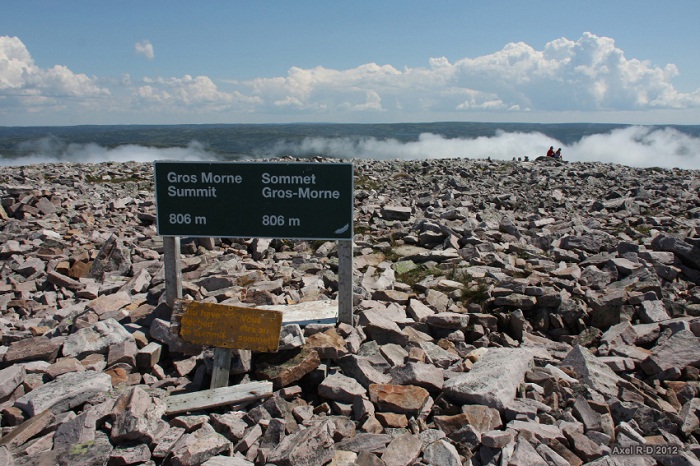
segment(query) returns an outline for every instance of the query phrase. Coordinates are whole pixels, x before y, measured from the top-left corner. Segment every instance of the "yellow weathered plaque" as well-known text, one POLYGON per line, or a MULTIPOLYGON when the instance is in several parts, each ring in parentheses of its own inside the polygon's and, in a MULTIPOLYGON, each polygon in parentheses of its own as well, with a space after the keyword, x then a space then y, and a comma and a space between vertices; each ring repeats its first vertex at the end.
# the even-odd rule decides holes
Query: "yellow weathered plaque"
POLYGON ((245 349, 259 351, 277 351, 283 317, 282 312, 210 303, 190 302, 183 302, 184 313, 181 319, 180 337, 191 343, 231 349, 245 349))

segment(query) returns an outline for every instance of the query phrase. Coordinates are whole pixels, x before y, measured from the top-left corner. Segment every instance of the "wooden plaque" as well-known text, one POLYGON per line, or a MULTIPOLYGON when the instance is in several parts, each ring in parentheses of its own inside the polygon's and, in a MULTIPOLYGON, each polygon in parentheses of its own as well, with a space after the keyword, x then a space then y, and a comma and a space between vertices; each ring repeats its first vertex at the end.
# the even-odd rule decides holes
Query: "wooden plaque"
POLYGON ((194 301, 181 301, 184 311, 180 323, 180 337, 189 343, 232 349, 243 349, 267 352, 274 352, 278 349, 283 313, 279 311, 266 310, 210 303, 202 303, 194 301))

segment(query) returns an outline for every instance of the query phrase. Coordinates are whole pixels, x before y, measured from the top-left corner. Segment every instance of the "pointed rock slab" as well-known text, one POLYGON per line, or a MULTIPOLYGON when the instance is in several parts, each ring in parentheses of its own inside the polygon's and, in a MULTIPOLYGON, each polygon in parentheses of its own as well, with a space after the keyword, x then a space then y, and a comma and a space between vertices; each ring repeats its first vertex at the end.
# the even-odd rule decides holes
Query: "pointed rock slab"
POLYGON ((524 438, 519 438, 515 446, 515 448, 507 464, 515 466, 518 465, 541 466, 548 466, 548 464, 539 454, 530 442, 529 442, 524 438))
POLYGON ((513 432, 508 430, 504 431, 498 430, 483 432, 481 436, 481 441, 483 445, 490 448, 499 450, 505 447, 513 441, 513 432))
POLYGON ((359 433, 352 437, 347 438, 336 444, 336 449, 344 451, 350 451, 358 453, 362 452, 375 453, 384 453, 388 444, 389 444, 392 439, 390 435, 385 434, 359 433))
POLYGON ((132 303, 132 299, 130 295, 123 291, 112 294, 104 294, 92 300, 86 304, 86 309, 93 311, 100 317, 113 313, 132 303))
POLYGON ((173 332, 173 326, 170 322, 157 318, 155 318, 150 325, 149 332, 150 337, 164 344, 168 345, 168 348, 171 353, 181 353, 187 355, 197 355, 201 353, 202 347, 199 345, 188 343, 173 332))
MULTIPOLYGON (((14 466, 14 462, 13 457, 8 448, 4 446, 0 446, 0 464, 7 466, 14 466)), ((8 217, 1 215, 5 212, 0 204, 0 219, 5 219, 8 217)))
POLYGON ((119 443, 124 441, 151 442, 155 439, 158 425, 167 408, 166 403, 157 398, 153 398, 141 388, 135 387, 129 392, 119 397, 112 411, 112 428, 110 436, 113 443, 119 443))
POLYGON ((462 464, 458 451, 453 445, 444 440, 437 440, 424 448, 423 457, 424 462, 426 462, 431 465, 450 466, 461 466, 462 464))
POLYGON ((648 324, 651 323, 662 322, 671 318, 670 317, 665 308, 663 301, 659 300, 652 301, 645 301, 641 303, 641 307, 639 310, 639 315, 641 322, 648 324))
POLYGON ((585 435, 577 432, 569 431, 567 433, 567 437, 574 453, 586 463, 590 463, 603 455, 603 451, 599 445, 585 435))
POLYGON ((693 398, 685 404, 679 412, 679 416, 682 422, 680 426, 681 431, 689 438, 693 432, 697 431, 700 426, 700 420, 697 415, 700 410, 700 399, 696 398, 693 398))
POLYGON ((170 454, 173 448, 178 445, 180 440, 185 434, 185 429, 180 427, 170 427, 164 431, 160 431, 156 439, 154 439, 154 446, 152 454, 153 458, 163 458, 170 454))
POLYGON ((665 251, 672 252, 679 257, 682 261, 695 269, 700 270, 700 247, 692 245, 677 237, 664 234, 660 234, 654 238, 651 244, 652 248, 659 251, 665 251))
POLYGON ((492 348, 479 359, 469 372, 446 381, 444 387, 444 394, 454 402, 465 404, 480 404, 503 411, 508 404, 514 400, 519 385, 524 381, 525 374, 530 368, 535 360, 532 352, 526 349, 514 348, 492 348))
POLYGON ((630 322, 626 321, 612 326, 601 336, 600 343, 603 348, 608 349, 617 346, 633 345, 637 337, 638 336, 630 322))
POLYGON ((428 315, 425 320, 428 325, 432 327, 447 329, 459 329, 466 328, 469 323, 469 315, 452 312, 442 312, 432 315, 428 315))
POLYGON ((529 310, 534 308, 537 303, 537 298, 533 296, 529 296, 516 293, 513 293, 506 296, 500 296, 495 298, 494 305, 498 306, 513 307, 518 308, 524 310, 529 310))
POLYGON ((413 464, 420 454, 422 449, 422 443, 418 437, 410 433, 406 433, 394 438, 387 447, 381 458, 386 466, 405 466, 413 464))
POLYGON ((58 377, 54 380, 38 387, 15 401, 15 406, 20 408, 29 416, 33 416, 47 409, 56 414, 67 411, 86 402, 94 396, 112 389, 111 377, 107 374, 93 371, 84 372, 77 372, 67 373, 58 377))
POLYGON ((655 375, 663 371, 674 369, 682 370, 687 366, 700 367, 700 338, 696 337, 690 330, 681 330, 673 335, 666 341, 654 347, 650 356, 642 362, 641 368, 649 375, 655 375))
POLYGON ((361 323, 365 325, 364 330, 368 337, 380 344, 387 344, 392 343, 404 346, 408 343, 409 338, 394 321, 387 318, 378 312, 369 310, 362 314, 361 319, 361 323))
POLYGON ((434 315, 436 311, 429 307, 421 301, 414 299, 410 299, 409 303, 406 309, 407 314, 417 322, 422 322, 426 320, 429 316, 434 315))
POLYGON ((133 446, 117 448, 111 452, 109 462, 110 465, 122 465, 143 464, 147 462, 151 459, 151 453, 148 445, 142 444, 133 446))
POLYGON ((189 435, 182 443, 182 447, 172 452, 170 463, 174 466, 197 466, 231 447, 231 443, 225 437, 218 433, 208 424, 204 424, 201 428, 189 435))
POLYGON ((422 342, 418 345, 425 353, 429 361, 436 366, 444 369, 461 360, 460 356, 444 349, 436 344, 431 342, 422 342))
POLYGON ((282 466, 305 466, 322 465, 328 463, 334 456, 336 449, 333 438, 333 434, 335 430, 333 422, 326 420, 294 434, 286 436, 275 449, 271 451, 266 462, 282 466))
POLYGON ((1 400, 11 394, 18 386, 24 382, 26 374, 24 365, 14 365, 1 370, 0 371, 0 400, 1 400))
POLYGON ((87 409, 73 419, 63 422, 58 426, 54 435, 54 449, 60 449, 69 448, 74 445, 95 440, 96 428, 99 415, 95 409, 87 409))
POLYGON ((321 359, 338 359, 348 354, 348 350, 345 346, 345 341, 337 332, 335 328, 332 328, 324 332, 320 332, 309 336, 306 340, 306 345, 311 348, 317 351, 321 359))
POLYGON ((339 373, 335 373, 325 378, 318 388, 318 394, 324 398, 342 403, 352 403, 359 398, 366 396, 366 389, 354 379, 346 376, 339 373))
POLYGON ((409 363, 394 367, 390 370, 390 374, 393 384, 402 385, 415 385, 424 388, 433 393, 441 392, 444 384, 444 371, 434 365, 417 362, 409 362, 409 363))
POLYGON ((90 441, 73 445, 70 448, 62 450, 53 450, 49 452, 45 452, 41 454, 41 460, 36 462, 37 466, 43 466, 44 464, 74 466, 84 466, 105 465, 109 462, 113 448, 105 434, 99 432, 94 441, 90 441))
POLYGON ((75 291, 80 289, 84 286, 81 282, 70 277, 62 274, 54 270, 47 272, 47 281, 51 283, 57 287, 70 289, 75 291))
POLYGON ((373 383, 389 383, 391 379, 390 376, 379 371, 375 368, 370 359, 351 354, 344 357, 339 361, 339 364, 345 374, 350 377, 358 381, 363 387, 368 388, 373 383))
POLYGON ((278 351, 286 351, 300 348, 305 345, 306 341, 303 331, 298 324, 289 324, 287 325, 283 325, 281 328, 278 346, 278 351))
POLYGON ((316 369, 320 364, 320 359, 318 353, 314 350, 305 347, 298 351, 281 352, 273 354, 262 354, 256 360, 256 376, 272 382, 275 390, 288 386, 299 380, 305 375, 316 369))
POLYGON ((561 362, 559 366, 567 366, 571 367, 576 375, 578 380, 606 397, 617 397, 619 392, 617 384, 621 380, 609 366, 600 360, 587 349, 579 345, 575 345, 572 349, 561 362))
POLYGON ((401 414, 414 415, 418 415, 425 405, 430 396, 428 391, 420 387, 408 385, 378 384, 371 384, 369 387, 370 400, 382 411, 388 411, 401 414))
POLYGON ((64 356, 81 358, 89 354, 96 353, 106 354, 111 345, 128 341, 134 341, 134 337, 120 324, 115 319, 111 318, 104 321, 98 322, 89 327, 83 328, 68 336, 64 342, 62 351, 64 356))
POLYGON ((35 436, 42 432, 50 424, 54 422, 55 417, 51 412, 47 410, 25 421, 11 431, 11 432, 0 438, 0 447, 5 446, 9 448, 13 448, 22 445, 35 436))
POLYGON ((440 426, 440 430, 449 435, 467 425, 472 426, 476 432, 482 433, 488 431, 495 430, 503 426, 500 414, 497 409, 479 405, 463 405, 461 414, 452 415, 434 416, 435 425, 440 426))
POLYGON ((119 275, 126 275, 132 266, 130 250, 126 248, 120 239, 113 235, 103 245, 92 265, 89 273, 90 277, 101 281, 106 273, 111 273, 115 272, 119 275))
POLYGON ((412 213, 412 208, 410 207, 390 205, 386 205, 381 208, 381 213, 385 220, 409 220, 412 213))

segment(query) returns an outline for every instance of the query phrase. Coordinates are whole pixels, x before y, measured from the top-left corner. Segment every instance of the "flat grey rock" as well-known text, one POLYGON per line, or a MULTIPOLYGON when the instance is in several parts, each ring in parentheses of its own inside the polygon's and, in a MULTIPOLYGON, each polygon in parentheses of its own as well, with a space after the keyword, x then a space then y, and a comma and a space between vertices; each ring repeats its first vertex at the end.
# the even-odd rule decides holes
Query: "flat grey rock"
POLYGON ((447 380, 444 385, 444 392, 447 397, 455 402, 463 404, 468 403, 480 404, 502 410, 514 399, 519 386, 523 382, 526 371, 530 369, 534 359, 533 353, 525 349, 499 348, 493 348, 480 358, 470 371, 462 375, 447 380))
POLYGON ((91 353, 99 353, 106 354, 110 345, 123 342, 129 340, 133 341, 133 336, 120 324, 114 318, 110 318, 104 321, 97 322, 91 326, 80 329, 76 332, 70 335, 65 339, 62 350, 63 355, 69 357, 82 357, 91 353))
POLYGON ((107 392, 112 389, 112 380, 108 374, 92 371, 66 373, 39 387, 15 401, 15 405, 32 417, 47 409, 56 414, 61 413, 80 405, 99 394, 107 392))

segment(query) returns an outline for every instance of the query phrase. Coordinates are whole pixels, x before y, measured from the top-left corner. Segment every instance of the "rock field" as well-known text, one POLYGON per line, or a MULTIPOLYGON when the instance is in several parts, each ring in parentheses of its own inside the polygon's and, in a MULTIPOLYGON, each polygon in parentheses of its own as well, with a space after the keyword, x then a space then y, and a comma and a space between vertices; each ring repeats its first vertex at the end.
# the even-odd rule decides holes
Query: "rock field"
MULTIPOLYGON (((162 238, 156 234, 152 163, 57 164, 0 168, 0 465, 355 465, 700 465, 700 172, 535 160, 530 162, 446 159, 425 161, 355 161, 354 324, 284 325, 277 354, 233 350, 229 386, 270 387, 257 397, 180 413, 173 404, 178 395, 200 392, 206 405, 216 351, 187 344, 175 337, 173 312, 166 302, 162 238)), ((336 242, 256 239, 181 238, 183 299, 243 306, 282 305, 334 300, 338 290, 336 242)))

